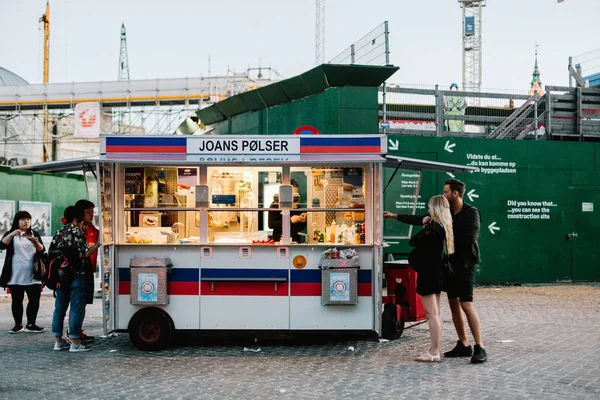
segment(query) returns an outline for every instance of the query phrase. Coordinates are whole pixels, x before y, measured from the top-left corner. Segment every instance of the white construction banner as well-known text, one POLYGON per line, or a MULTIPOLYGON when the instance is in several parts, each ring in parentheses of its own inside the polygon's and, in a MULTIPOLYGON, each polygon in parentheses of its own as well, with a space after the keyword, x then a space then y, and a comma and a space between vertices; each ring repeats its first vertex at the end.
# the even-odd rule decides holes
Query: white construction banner
POLYGON ((76 104, 74 117, 75 121, 74 137, 87 138, 98 138, 101 131, 101 110, 99 102, 85 102, 76 104))

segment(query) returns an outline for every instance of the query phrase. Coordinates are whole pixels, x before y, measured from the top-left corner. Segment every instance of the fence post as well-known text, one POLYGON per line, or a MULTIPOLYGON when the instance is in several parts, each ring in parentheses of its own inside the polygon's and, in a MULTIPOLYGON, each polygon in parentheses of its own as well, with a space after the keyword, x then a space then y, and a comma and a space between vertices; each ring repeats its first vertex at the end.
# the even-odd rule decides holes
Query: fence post
POLYGON ((350 63, 352 66, 355 62, 355 46, 353 43, 351 46, 351 59, 350 63))
POLYGON ((389 36, 388 21, 386 21, 384 22, 385 28, 385 50, 386 66, 389 66, 390 64, 390 60, 389 53, 390 55, 389 46, 389 36))
MULTIPOLYGON (((383 96, 382 102, 383 110, 383 122, 386 122, 387 120, 387 115, 386 96, 386 82, 383 82, 383 92, 382 96, 383 96)), ((384 127, 384 133, 386 133, 386 129, 384 127)))
POLYGON ((571 89, 572 85, 572 56, 569 56, 568 68, 569 74, 569 86, 571 89))
POLYGON ((442 98, 440 95, 439 90, 439 86, 437 83, 435 86, 435 108, 436 122, 435 120, 436 128, 436 136, 442 136, 443 128, 442 115, 443 111, 442 102, 442 98))
POLYGON ((581 87, 577 87, 576 96, 576 100, 577 104, 576 107, 577 117, 576 115, 577 132, 580 136, 580 141, 584 141, 583 135, 582 122, 582 89, 581 87))
POLYGON ((552 126, 551 128, 552 120, 552 112, 551 93, 551 89, 550 91, 547 87, 546 96, 546 114, 547 118, 546 125, 545 130, 546 128, 546 134, 549 140, 552 140, 552 126))

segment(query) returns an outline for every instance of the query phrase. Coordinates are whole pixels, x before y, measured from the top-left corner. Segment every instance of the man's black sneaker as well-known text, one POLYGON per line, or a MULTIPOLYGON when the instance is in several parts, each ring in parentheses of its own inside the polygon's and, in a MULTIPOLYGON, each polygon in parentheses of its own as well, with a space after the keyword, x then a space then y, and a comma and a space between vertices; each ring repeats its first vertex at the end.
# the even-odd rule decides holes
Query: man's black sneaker
POLYGON ((484 348, 483 348, 479 345, 475 345, 473 355, 471 359, 471 363, 483 363, 487 361, 487 354, 484 348))
POLYGON ((444 353, 444 356, 449 358, 462 357, 471 357, 473 353, 473 349, 471 345, 467 346, 463 345, 461 341, 457 341, 457 343, 455 347, 450 351, 444 353))
POLYGON ((14 334, 19 333, 24 331, 24 329, 22 325, 15 325, 9 332, 10 334, 14 334))
POLYGON ((25 332, 34 333, 40 333, 44 331, 44 328, 38 326, 34 324, 30 324, 25 327, 25 332))

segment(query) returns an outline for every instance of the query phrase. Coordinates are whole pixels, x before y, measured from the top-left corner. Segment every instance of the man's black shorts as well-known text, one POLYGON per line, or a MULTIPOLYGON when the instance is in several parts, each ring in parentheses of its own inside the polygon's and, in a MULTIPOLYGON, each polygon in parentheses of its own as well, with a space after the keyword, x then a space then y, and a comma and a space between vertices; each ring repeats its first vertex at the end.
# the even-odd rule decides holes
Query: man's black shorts
POLYGON ((444 282, 445 290, 449 299, 458 298, 460 302, 473 302, 474 276, 475 266, 453 265, 453 269, 454 273, 450 275, 446 275, 444 278, 444 282))

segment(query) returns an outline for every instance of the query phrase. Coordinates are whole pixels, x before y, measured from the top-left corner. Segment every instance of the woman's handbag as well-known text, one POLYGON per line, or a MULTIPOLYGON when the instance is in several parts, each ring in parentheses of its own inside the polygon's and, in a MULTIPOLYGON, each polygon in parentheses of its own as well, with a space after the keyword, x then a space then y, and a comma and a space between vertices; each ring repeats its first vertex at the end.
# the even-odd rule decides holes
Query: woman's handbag
POLYGON ((445 243, 445 247, 446 251, 443 255, 443 263, 442 265, 444 276, 453 276, 454 274, 454 270, 447 250, 447 246, 445 243))
POLYGON ((33 276, 35 280, 40 280, 43 284, 47 278, 48 264, 48 257, 46 253, 35 254, 33 262, 34 271, 33 276))

